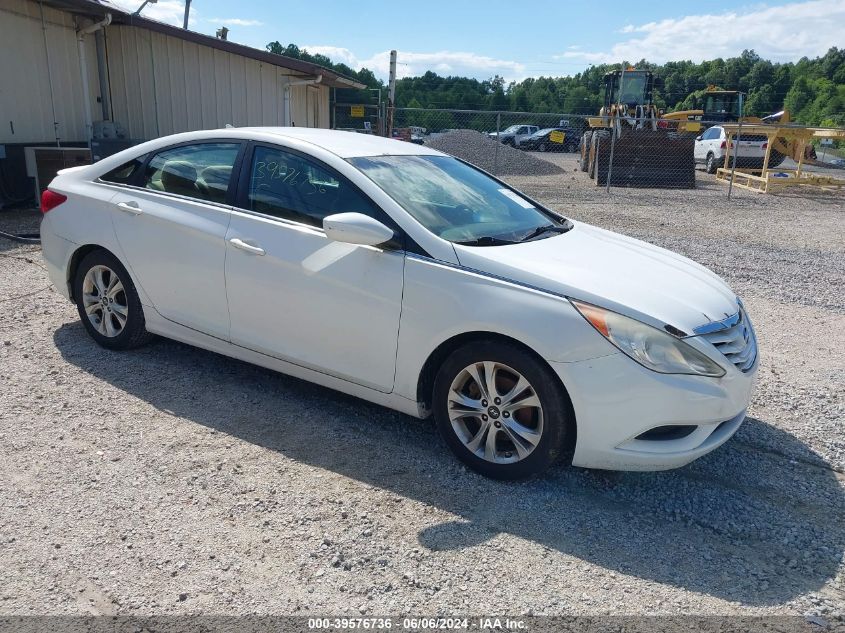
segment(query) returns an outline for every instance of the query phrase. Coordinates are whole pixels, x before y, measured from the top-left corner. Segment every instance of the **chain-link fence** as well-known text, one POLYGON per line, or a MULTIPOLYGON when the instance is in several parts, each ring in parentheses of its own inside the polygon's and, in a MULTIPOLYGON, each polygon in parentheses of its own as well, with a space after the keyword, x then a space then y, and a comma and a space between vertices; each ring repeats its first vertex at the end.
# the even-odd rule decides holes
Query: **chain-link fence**
MULTIPOLYGON (((843 190, 845 183, 845 145, 845 130, 824 130, 780 123, 735 123, 665 118, 634 117, 614 119, 573 114, 398 108, 393 112, 393 137, 425 145, 459 157, 497 176, 542 176, 578 172, 574 178, 584 185, 607 189, 623 187, 666 189, 691 189, 721 181, 728 196, 734 186, 766 192, 797 184, 843 190)), ((367 119, 345 105, 336 127, 374 133, 384 121, 378 116, 363 128, 367 119), (357 125, 341 123, 355 118, 357 125), (357 113, 358 117, 343 118, 348 113, 357 113)))

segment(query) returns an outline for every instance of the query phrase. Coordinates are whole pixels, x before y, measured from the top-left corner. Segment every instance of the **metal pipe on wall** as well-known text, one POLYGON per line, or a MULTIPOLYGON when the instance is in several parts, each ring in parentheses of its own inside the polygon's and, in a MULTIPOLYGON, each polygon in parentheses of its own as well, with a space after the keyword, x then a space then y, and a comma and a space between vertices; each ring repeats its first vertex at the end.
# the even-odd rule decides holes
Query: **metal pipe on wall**
POLYGON ((86 35, 93 33, 111 24, 112 18, 111 13, 108 13, 104 19, 87 27, 77 29, 77 43, 81 74, 81 82, 83 97, 83 104, 85 119, 87 143, 90 148, 93 131, 93 118, 90 100, 90 90, 88 78, 87 62, 85 48, 85 39, 86 35))
POLYGON ((54 87, 50 58, 46 23, 43 10, 43 2, 39 2, 40 16, 44 42, 47 71, 50 94, 51 109, 53 117, 53 122, 55 142, 57 147, 61 147, 60 137, 58 128, 59 126, 56 115, 54 87))
POLYGON ((291 108, 291 98, 290 89, 292 86, 311 85, 316 85, 321 83, 323 79, 322 73, 315 78, 311 79, 292 80, 288 79, 285 84, 283 91, 283 101, 285 126, 291 126, 293 122, 292 123, 291 108))
POLYGON ((105 41, 105 31, 101 29, 95 32, 95 39, 97 60, 99 88, 100 92, 102 116, 102 120, 111 120, 111 112, 110 89, 107 70, 106 50, 105 41))

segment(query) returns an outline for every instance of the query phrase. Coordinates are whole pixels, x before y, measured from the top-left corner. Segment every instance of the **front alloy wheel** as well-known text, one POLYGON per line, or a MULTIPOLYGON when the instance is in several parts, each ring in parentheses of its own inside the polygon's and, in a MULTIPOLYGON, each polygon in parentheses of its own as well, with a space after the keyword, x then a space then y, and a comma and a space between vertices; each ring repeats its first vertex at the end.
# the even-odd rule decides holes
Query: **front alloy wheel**
POLYGON ((481 474, 498 479, 519 479, 538 474, 555 462, 562 452, 572 426, 571 406, 567 395, 558 378, 544 361, 526 349, 509 342, 496 340, 480 340, 468 343, 454 351, 443 363, 436 377, 433 392, 433 412, 441 435, 454 454, 467 465, 481 474))
POLYGON ((512 463, 525 459, 535 448, 543 434, 543 409, 534 389, 525 377, 506 365, 490 361, 484 361, 467 366, 456 376, 451 385, 449 395, 449 418, 455 433, 471 453, 487 461, 495 463, 512 463))

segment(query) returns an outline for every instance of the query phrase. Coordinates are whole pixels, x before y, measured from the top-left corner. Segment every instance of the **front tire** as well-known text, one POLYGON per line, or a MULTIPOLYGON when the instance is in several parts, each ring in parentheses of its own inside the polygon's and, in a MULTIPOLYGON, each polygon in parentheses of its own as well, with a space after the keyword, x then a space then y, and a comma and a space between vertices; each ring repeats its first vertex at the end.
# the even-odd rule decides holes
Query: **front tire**
POLYGON ((78 266, 73 283, 73 292, 80 318, 90 336, 101 346, 109 349, 124 350, 140 346, 149 341, 153 336, 146 331, 143 309, 136 289, 126 269, 114 255, 104 250, 96 250, 85 256, 78 266))
POLYGON ((589 162, 589 158, 592 135, 592 131, 587 131, 581 136, 580 150, 579 167, 582 172, 588 172, 589 162))
POLYGON ((542 361, 516 345, 494 341, 479 341, 467 344, 453 352, 442 365, 436 377, 433 392, 433 410, 439 431, 452 452, 469 467, 483 475, 496 479, 515 480, 537 475, 553 464, 561 454, 572 424, 568 397, 556 377, 542 361))

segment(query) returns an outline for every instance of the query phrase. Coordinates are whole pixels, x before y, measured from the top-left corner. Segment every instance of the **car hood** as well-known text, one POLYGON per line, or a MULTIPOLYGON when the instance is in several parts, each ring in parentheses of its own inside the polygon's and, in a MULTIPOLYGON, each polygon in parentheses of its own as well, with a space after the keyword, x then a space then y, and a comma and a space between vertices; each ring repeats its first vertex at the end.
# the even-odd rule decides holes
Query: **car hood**
POLYGON ((567 233, 519 244, 493 247, 472 247, 455 244, 456 254, 462 266, 551 292, 605 307, 658 327, 671 325, 690 334, 699 326, 735 314, 738 309, 736 296, 723 280, 709 270, 687 258, 651 244, 579 222, 567 233))

